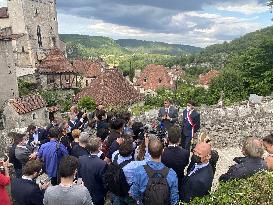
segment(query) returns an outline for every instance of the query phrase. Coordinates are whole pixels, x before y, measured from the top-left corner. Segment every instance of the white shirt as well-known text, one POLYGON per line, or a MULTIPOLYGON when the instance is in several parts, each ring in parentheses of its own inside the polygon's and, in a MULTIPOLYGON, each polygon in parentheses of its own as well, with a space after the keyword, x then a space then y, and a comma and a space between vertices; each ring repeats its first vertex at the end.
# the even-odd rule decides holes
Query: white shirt
POLYGON ((209 162, 205 164, 199 164, 195 163, 194 168, 188 175, 189 176, 190 176, 200 169, 201 169, 209 165, 209 162))

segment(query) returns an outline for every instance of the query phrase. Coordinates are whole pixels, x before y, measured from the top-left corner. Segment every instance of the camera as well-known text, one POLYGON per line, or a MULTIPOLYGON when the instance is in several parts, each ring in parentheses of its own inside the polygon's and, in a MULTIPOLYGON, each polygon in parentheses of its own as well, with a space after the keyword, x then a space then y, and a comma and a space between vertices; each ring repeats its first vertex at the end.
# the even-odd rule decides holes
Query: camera
POLYGON ((138 135, 138 139, 140 140, 144 140, 146 134, 150 135, 148 136, 153 136, 157 138, 162 142, 164 142, 164 140, 167 136, 167 132, 166 129, 162 128, 159 127, 159 126, 155 129, 150 126, 151 125, 147 125, 145 126, 140 128, 140 131, 138 135))

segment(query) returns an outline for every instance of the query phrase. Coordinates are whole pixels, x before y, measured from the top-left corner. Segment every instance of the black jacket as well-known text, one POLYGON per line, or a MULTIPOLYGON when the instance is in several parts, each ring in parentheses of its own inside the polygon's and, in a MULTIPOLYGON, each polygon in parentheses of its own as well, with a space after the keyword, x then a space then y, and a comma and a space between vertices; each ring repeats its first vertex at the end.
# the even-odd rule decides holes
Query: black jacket
POLYGON ((266 170, 267 168, 267 166, 265 162, 262 158, 244 157, 236 161, 237 163, 229 168, 228 172, 220 176, 219 180, 222 181, 227 181, 233 179, 237 179, 246 178, 251 176, 260 171, 266 170))
POLYGON ((28 180, 20 178, 16 178, 12 180, 11 185, 11 193, 12 197, 15 201, 15 205, 42 205, 43 203, 44 192, 40 190, 39 186, 33 181, 28 180))
MULTIPOLYGON (((48 134, 47 130, 46 130, 42 128, 38 128, 37 131, 38 137, 38 141, 40 141, 41 145, 46 143, 49 142, 48 134)), ((34 141, 34 139, 33 135, 31 135, 29 136, 29 140, 28 144, 30 145, 30 143, 34 141)))
MULTIPOLYGON (((211 153, 211 157, 209 161, 209 162, 212 167, 213 171, 213 175, 214 175, 216 171, 216 167, 219 157, 219 155, 217 151, 216 150, 212 150, 211 153)), ((194 166, 195 162, 194 163, 191 157, 191 161, 187 169, 187 172, 189 172, 193 166, 194 166)))
POLYGON ((184 202, 188 202, 194 198, 204 196, 208 194, 212 186, 213 178, 213 172, 212 168, 210 164, 207 164, 209 165, 198 170, 193 174, 191 176, 187 176, 183 179, 181 187, 181 200, 184 202))
POLYGON ((170 147, 165 148, 163 154, 162 153, 162 158, 161 160, 163 164, 169 168, 171 168, 176 172, 178 179, 178 186, 180 189, 182 180, 184 177, 184 171, 186 166, 188 165, 189 161, 190 152, 188 150, 184 149, 179 146, 175 147, 170 146, 170 147))
POLYGON ((13 164, 15 170, 16 169, 22 169, 22 163, 16 158, 15 154, 15 150, 17 145, 15 144, 13 144, 9 149, 9 162, 13 164))
POLYGON ((104 198, 106 194, 106 190, 104 189, 103 176, 106 169, 106 162, 94 155, 87 155, 85 156, 80 156, 79 161, 78 178, 82 178, 83 181, 85 186, 86 186, 89 191, 93 201, 95 205, 99 204, 103 204, 104 198))

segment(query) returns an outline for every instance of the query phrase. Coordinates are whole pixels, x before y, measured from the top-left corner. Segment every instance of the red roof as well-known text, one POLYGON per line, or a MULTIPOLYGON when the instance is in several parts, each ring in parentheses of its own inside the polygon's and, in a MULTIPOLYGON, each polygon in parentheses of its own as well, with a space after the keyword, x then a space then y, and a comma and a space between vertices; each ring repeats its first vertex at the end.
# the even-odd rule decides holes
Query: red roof
POLYGON ((107 69, 92 82, 88 87, 84 88, 81 92, 76 95, 75 100, 79 100, 81 98, 85 96, 89 96, 95 100, 96 104, 101 104, 105 106, 113 106, 124 105, 136 102, 141 100, 142 98, 141 94, 125 79, 121 72, 117 69, 107 69))
POLYGON ((30 95, 22 98, 18 98, 10 100, 9 102, 18 114, 25 114, 33 111, 39 109, 46 107, 47 104, 46 103, 42 97, 38 95, 30 95))
POLYGON ((52 107, 47 107, 48 112, 55 112, 60 111, 60 107, 58 106, 50 106, 52 107))
POLYGON ((45 58, 39 66, 38 69, 40 73, 75 73, 73 66, 71 64, 64 55, 59 49, 53 49, 53 51, 52 49, 46 58, 45 58))
POLYGON ((99 76, 103 71, 104 69, 105 71, 105 65, 104 67, 103 62, 99 61, 81 60, 74 60, 72 64, 77 72, 88 78, 95 78, 99 76))
POLYGON ((142 72, 136 83, 136 85, 140 86, 146 90, 148 90, 150 89, 155 91, 156 90, 159 88, 173 88, 174 86, 175 85, 171 84, 172 80, 171 76, 168 73, 169 69, 161 65, 150 64, 152 65, 148 65, 142 72))
POLYGON ((208 85, 211 81, 212 79, 220 75, 220 72, 217 70, 212 70, 207 73, 199 75, 199 84, 204 85, 208 85))
POLYGON ((9 17, 8 12, 8 8, 6 7, 1 7, 0 10, 0 19, 3 18, 8 18, 9 17))

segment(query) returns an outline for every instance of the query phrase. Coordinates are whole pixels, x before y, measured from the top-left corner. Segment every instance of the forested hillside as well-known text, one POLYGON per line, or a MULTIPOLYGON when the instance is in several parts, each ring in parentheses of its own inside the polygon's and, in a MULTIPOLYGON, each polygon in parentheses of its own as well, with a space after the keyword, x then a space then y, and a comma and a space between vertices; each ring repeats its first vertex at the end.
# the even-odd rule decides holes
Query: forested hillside
POLYGON ((121 40, 116 40, 116 43, 130 51, 135 52, 135 51, 140 52, 146 53, 163 54, 175 55, 188 54, 197 53, 203 50, 199 47, 189 46, 190 45, 171 44, 160 42, 146 41, 142 40, 128 39, 119 39, 121 40))

